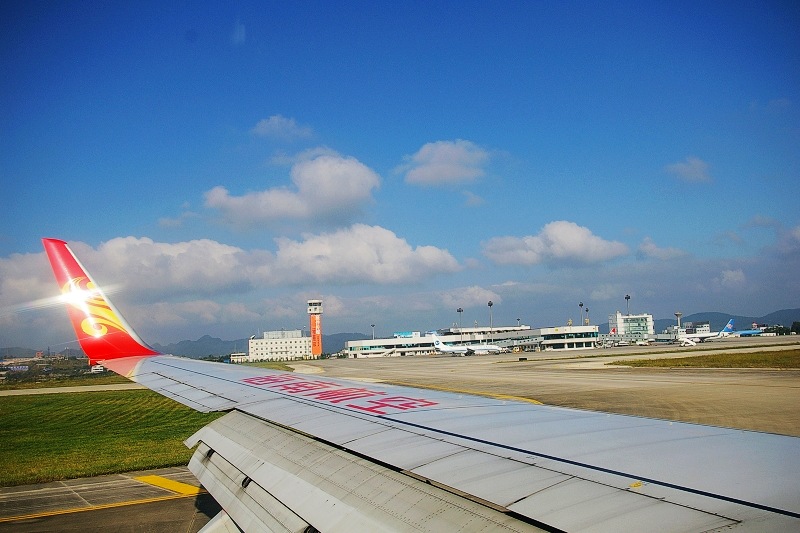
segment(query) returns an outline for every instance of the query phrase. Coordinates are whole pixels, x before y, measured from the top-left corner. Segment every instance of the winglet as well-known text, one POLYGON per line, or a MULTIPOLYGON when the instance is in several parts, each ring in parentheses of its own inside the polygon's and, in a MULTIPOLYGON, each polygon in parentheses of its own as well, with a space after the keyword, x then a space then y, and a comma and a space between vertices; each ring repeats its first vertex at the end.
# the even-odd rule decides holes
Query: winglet
POLYGON ((71 321, 81 347, 88 356, 90 365, 101 361, 126 357, 144 357, 160 354, 143 342, 94 282, 64 241, 56 239, 42 239, 44 247, 68 310, 71 321))

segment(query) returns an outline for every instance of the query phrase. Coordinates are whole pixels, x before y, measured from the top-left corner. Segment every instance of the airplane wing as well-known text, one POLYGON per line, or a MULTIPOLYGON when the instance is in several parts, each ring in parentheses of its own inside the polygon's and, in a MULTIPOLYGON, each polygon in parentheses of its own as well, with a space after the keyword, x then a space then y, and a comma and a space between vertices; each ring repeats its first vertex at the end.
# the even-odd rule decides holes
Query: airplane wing
POLYGON ((64 291, 76 333, 88 355, 114 371, 197 410, 228 412, 187 439, 185 444, 196 449, 188 467, 225 510, 214 522, 247 531, 605 531, 638 530, 703 531, 727 529, 770 531, 800 530, 800 438, 638 417, 618 415, 402 387, 304 375, 155 354, 134 333, 94 283, 63 241, 44 239, 44 245, 60 286, 64 291))

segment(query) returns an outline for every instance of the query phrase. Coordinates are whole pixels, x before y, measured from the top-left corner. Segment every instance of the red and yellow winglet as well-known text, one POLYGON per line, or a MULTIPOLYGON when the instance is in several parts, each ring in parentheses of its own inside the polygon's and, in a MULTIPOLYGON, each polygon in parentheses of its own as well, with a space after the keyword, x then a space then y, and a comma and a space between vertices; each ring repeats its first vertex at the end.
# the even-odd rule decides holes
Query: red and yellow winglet
POLYGON ((64 241, 45 238, 42 242, 68 310, 71 321, 81 347, 87 355, 91 364, 120 358, 153 356, 160 354, 145 344, 127 323, 91 278, 64 241))

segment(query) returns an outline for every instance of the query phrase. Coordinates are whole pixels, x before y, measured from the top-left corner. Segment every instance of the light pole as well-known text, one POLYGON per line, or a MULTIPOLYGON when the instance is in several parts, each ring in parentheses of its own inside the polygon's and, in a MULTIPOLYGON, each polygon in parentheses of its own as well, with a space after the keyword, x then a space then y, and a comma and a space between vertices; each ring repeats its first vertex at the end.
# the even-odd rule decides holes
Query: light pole
POLYGON ((584 304, 582 301, 579 303, 580 313, 580 318, 578 324, 580 326, 583 321, 583 308, 584 304))
POLYGON ((375 332, 374 327, 375 329, 375 324, 371 324, 372 332, 372 340, 376 339, 375 338, 375 332))
POLYGON ((626 294, 624 298, 625 298, 626 302, 627 312, 628 317, 630 314, 629 309, 629 305, 630 295, 626 294))
POLYGON ((462 322, 462 318, 463 308, 459 307, 460 308, 457 308, 456 312, 459 313, 459 323, 458 323, 460 334, 460 340, 463 344, 463 335, 462 322))
POLYGON ((490 314, 490 342, 492 342, 492 335, 493 323, 492 310, 493 302, 490 300, 488 303, 489 310, 490 314))

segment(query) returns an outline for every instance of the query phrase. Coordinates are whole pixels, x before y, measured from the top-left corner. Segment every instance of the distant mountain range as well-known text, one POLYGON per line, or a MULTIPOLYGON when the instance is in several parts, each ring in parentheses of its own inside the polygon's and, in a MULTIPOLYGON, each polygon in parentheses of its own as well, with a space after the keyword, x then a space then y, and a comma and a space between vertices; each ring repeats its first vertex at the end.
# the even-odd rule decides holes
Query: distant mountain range
MULTIPOLYGON (((248 338, 228 341, 206 335, 195 341, 182 341, 168 345, 152 344, 153 348, 163 353, 185 356, 195 358, 201 358, 207 356, 213 356, 226 355, 238 352, 247 352, 248 346, 248 338)), ((361 340, 371 338, 361 333, 337 333, 339 334, 323 335, 322 344, 325 353, 335 353, 341 351, 348 340, 361 340)))
MULTIPOLYGON (((195 358, 226 355, 238 352, 247 352, 248 338, 227 341, 206 335, 194 341, 186 340, 166 345, 152 344, 152 347, 161 352, 195 358)), ((800 322, 800 308, 777 311, 761 317, 739 316, 716 312, 698 313, 682 317, 682 323, 708 321, 712 331, 720 331, 730 318, 735 318, 736 329, 749 329, 753 322, 761 324, 791 326, 793 322, 800 322)), ((344 348, 346 341, 353 340, 364 340, 371 337, 362 333, 337 333, 339 334, 323 335, 323 349, 325 353, 337 353, 344 348)), ((1 348, 0 355, 7 357, 34 357, 38 350, 18 347, 1 348)), ((654 328, 657 334, 676 324, 676 318, 654 320, 654 328)), ((608 323, 599 324, 599 333, 609 333, 608 323)), ((83 354, 77 350, 72 349, 70 355, 83 354)))
MULTIPOLYGON (((228 341, 206 335, 194 341, 186 340, 166 345, 162 345, 157 343, 151 344, 151 347, 162 353, 184 356, 194 358, 201 358, 209 356, 222 356, 240 352, 247 352, 249 338, 228 341)), ((337 333, 339 334, 323 335, 323 349, 325 353, 335 353, 341 351, 345 346, 346 341, 353 340, 361 340, 371 338, 361 333, 337 333)), ((37 351, 33 349, 16 347, 2 348, 0 356, 5 357, 27 358, 34 357, 37 351)), ((69 349, 68 356, 86 356, 81 350, 69 349)))

